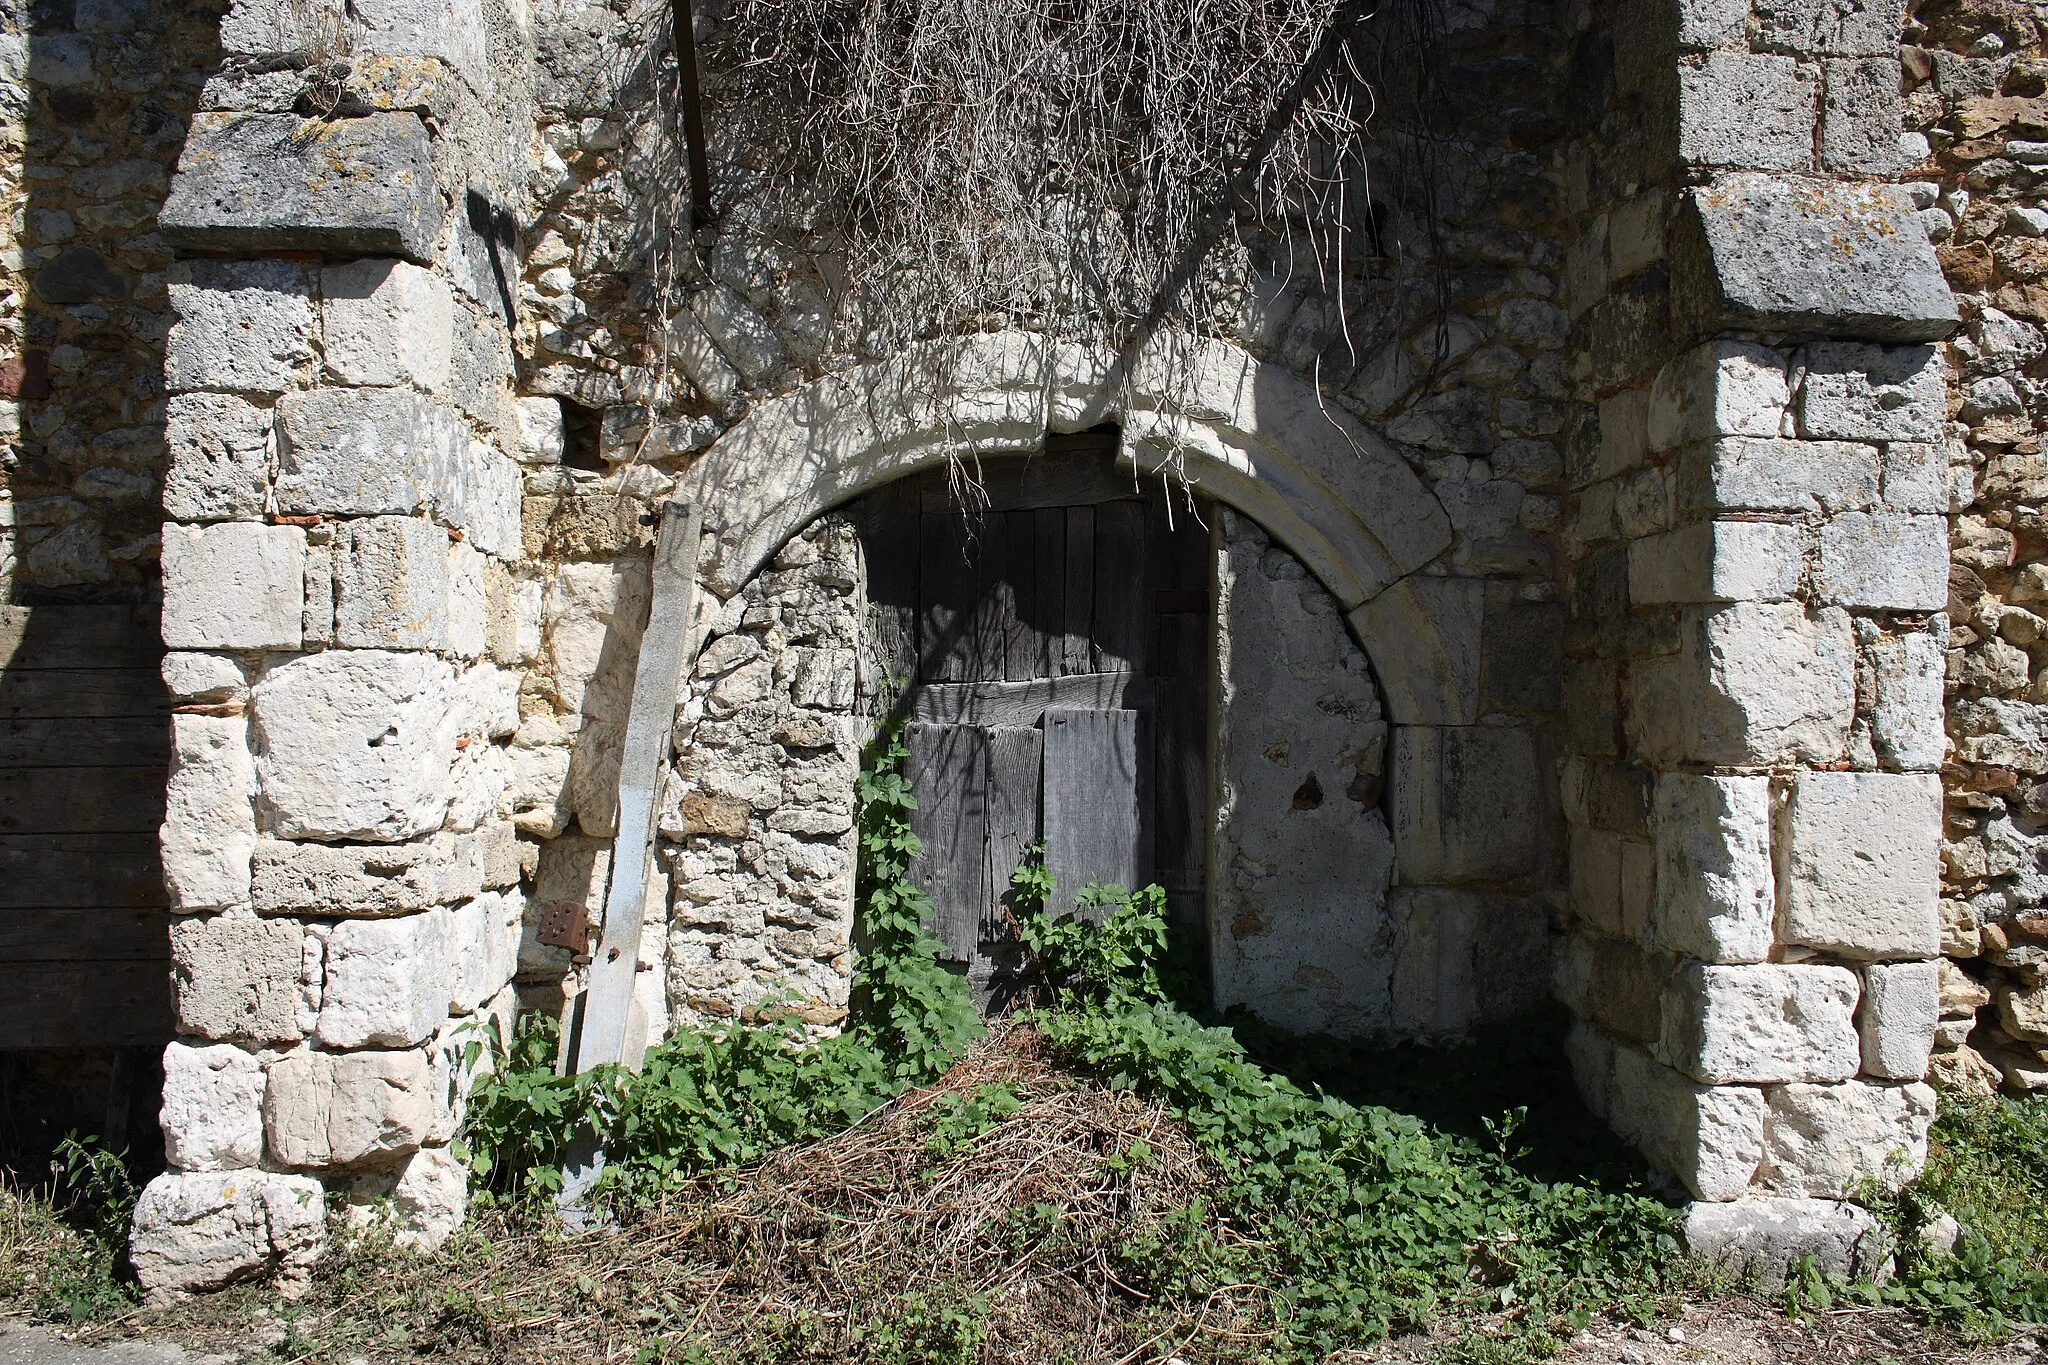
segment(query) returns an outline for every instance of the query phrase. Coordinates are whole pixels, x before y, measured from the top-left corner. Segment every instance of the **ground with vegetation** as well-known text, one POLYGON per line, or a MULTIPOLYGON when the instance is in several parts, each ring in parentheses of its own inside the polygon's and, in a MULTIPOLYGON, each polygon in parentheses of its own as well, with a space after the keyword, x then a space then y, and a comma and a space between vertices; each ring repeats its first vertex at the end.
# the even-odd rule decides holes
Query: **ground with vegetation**
POLYGON ((1043 860, 1027 859, 1009 902, 1044 981, 1034 1006, 985 1032, 921 926, 928 907, 906 876, 916 846, 893 731, 878 742, 861 776, 862 970, 850 1027, 824 1041, 772 1018, 679 1035, 651 1051, 642 1070, 555 1077, 553 1031, 530 1021, 473 1097, 462 1140, 480 1192, 472 1225, 431 1258, 397 1252, 381 1223, 337 1230, 335 1253, 290 1298, 255 1284, 176 1304, 142 1306, 123 1277, 119 1251, 133 1173, 91 1143, 68 1144, 49 1183, 16 1190, 0 1208, 0 1306, 102 1336, 141 1332, 244 1358, 305 1361, 875 1362, 879 1364, 1405 1360, 1494 1365, 1555 1357, 1588 1362, 2009 1360, 2030 1349, 2020 1329, 2048 1318, 2048 1100, 1953 1106, 1940 1121, 1928 1175, 1880 1209, 1899 1237, 1900 1273, 1888 1286, 1850 1285, 1802 1272, 1776 1300, 1752 1299, 1685 1264, 1673 1239, 1674 1211, 1628 1153, 1578 1106, 1559 1059, 1560 1017, 1527 1018, 1450 1050, 1299 1039, 1192 1011, 1200 983, 1177 965, 1158 888, 1084 890, 1085 918, 1048 919, 1043 860), (555 1210, 566 1159, 594 1136, 609 1160, 588 1202, 600 1225, 569 1236, 555 1210), (1964 1228, 1952 1256, 1915 1251, 1945 1211, 1964 1228))

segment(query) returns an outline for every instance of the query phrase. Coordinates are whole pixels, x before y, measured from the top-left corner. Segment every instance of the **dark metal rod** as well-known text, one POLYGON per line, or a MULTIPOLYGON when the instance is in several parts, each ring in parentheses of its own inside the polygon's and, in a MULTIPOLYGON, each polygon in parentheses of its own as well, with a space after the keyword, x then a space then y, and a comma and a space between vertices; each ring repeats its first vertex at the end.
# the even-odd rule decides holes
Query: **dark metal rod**
POLYGON ((678 65, 679 90, 690 181, 692 222, 692 231, 708 226, 713 216, 699 74, 695 47, 691 0, 673 0, 673 18, 675 53, 678 65))

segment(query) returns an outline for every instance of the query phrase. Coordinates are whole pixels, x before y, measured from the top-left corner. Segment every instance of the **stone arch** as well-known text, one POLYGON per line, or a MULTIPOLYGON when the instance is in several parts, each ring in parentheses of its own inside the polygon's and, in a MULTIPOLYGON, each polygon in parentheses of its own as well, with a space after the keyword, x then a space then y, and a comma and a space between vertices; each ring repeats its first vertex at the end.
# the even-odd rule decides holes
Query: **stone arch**
POLYGON ((756 407, 712 446, 688 480, 716 546, 702 579, 722 599, 741 589, 780 547, 819 515, 893 480, 943 462, 950 450, 966 447, 983 456, 1030 453, 1052 432, 1071 432, 1114 420, 1123 432, 1118 463, 1147 474, 1176 464, 1195 491, 1248 515, 1303 562, 1334 595, 1386 691, 1390 719, 1398 723, 1469 723, 1476 667, 1477 601, 1454 580, 1417 575, 1451 544, 1450 520, 1397 451, 1291 373, 1227 342, 1184 340, 1148 348, 1121 383, 1108 353, 1011 330, 938 346, 823 377, 756 407))

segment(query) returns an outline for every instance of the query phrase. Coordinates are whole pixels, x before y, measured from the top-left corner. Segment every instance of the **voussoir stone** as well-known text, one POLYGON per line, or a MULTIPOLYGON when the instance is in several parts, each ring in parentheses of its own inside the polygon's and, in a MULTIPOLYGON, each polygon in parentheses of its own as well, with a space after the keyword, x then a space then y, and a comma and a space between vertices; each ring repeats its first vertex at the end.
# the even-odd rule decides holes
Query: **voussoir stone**
POLYGON ((1711 1084, 1846 1080, 1861 1069, 1860 1043, 1853 1019, 1860 986, 1856 973, 1840 966, 1767 964, 1709 965, 1688 962, 1672 977, 1664 995, 1658 1057, 1696 1080, 1711 1084))
POLYGON ((237 1281, 302 1273, 318 1260, 325 1247, 325 1192, 320 1182, 309 1177, 251 1170, 220 1172, 166 1172, 148 1183, 138 1201, 129 1245, 131 1262, 142 1285, 150 1290, 193 1291, 212 1289, 237 1281))
POLYGON ((381 113, 362 118, 311 121, 289 114, 200 113, 194 116, 171 188, 158 219, 160 235, 179 249, 237 252, 316 251, 345 256, 395 255, 429 265, 445 211, 432 166, 432 138, 417 114, 381 113))

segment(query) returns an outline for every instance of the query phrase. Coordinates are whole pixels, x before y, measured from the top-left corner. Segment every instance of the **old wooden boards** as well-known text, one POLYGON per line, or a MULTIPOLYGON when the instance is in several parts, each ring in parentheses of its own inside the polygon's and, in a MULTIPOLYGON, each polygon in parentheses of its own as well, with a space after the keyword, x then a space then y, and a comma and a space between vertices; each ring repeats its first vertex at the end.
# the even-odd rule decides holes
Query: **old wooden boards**
POLYGON ((0 886, 0 1049, 160 1047, 171 1035, 168 925, 157 848, 169 754, 169 702, 158 670, 162 653, 152 612, 124 606, 0 607, 0 886))
POLYGON ((943 472, 895 484, 847 509, 862 535, 868 567, 871 649, 904 689, 895 704, 907 717, 907 775, 918 802, 913 824, 925 847, 912 873, 934 902, 934 930, 986 997, 998 997, 1014 963, 1005 893, 1023 848, 1043 838, 1063 910, 1086 883, 1165 884, 1177 911, 1194 920, 1199 906, 1206 827, 1207 680, 1211 645, 1209 529, 1183 499, 1169 511, 1167 489, 1113 468, 1111 443, 1085 437, 1032 460, 983 466, 983 507, 964 513, 943 472))

